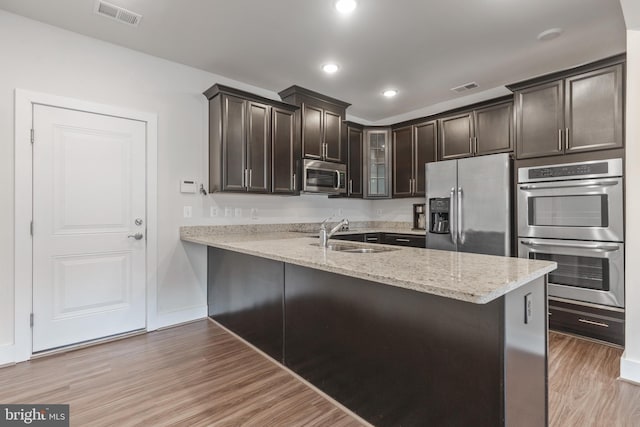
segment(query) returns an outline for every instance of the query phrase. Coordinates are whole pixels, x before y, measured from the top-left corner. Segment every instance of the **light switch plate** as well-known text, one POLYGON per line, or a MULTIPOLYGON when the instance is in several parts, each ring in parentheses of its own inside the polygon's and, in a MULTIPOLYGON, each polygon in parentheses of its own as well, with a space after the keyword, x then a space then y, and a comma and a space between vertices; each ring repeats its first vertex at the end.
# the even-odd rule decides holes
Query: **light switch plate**
POLYGON ((186 193, 195 194, 197 191, 197 183, 195 179, 183 178, 180 183, 180 192, 182 193, 186 193))
POLYGON ((183 214, 184 218, 191 218, 192 216, 192 206, 184 206, 183 210, 183 214))

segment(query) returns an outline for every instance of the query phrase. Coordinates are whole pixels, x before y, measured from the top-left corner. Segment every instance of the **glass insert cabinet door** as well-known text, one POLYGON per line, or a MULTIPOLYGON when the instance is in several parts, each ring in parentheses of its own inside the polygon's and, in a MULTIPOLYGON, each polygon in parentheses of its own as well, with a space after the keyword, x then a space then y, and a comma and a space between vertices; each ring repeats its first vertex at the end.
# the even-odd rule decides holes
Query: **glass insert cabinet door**
POLYGON ((390 152, 391 148, 390 139, 390 129, 365 129, 365 147, 364 151, 365 181, 365 198, 390 198, 390 152))

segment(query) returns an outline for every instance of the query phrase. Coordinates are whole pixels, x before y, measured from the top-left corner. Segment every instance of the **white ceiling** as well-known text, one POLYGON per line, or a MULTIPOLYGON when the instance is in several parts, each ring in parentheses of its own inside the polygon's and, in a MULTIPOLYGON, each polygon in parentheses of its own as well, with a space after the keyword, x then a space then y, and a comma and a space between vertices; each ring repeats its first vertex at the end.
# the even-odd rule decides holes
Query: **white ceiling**
POLYGON ((0 8, 79 33, 218 74, 275 92, 296 84, 351 103, 350 114, 368 121, 382 123, 434 105, 452 105, 465 95, 476 93, 479 98, 497 93, 506 84, 625 52, 625 24, 619 0, 359 0, 359 6, 351 16, 343 17, 334 10, 332 0, 116 0, 109 2, 144 15, 138 28, 130 27, 93 14, 94 0, 0 0, 0 8), (536 41, 537 34, 554 26, 565 29, 561 37, 547 42, 536 41), (471 81, 477 82, 481 87, 462 94, 452 93, 451 88, 471 81), (319 69, 326 61, 336 61, 342 68, 330 77, 319 69), (389 87, 398 88, 398 97, 391 99, 382 98, 381 91, 389 87))

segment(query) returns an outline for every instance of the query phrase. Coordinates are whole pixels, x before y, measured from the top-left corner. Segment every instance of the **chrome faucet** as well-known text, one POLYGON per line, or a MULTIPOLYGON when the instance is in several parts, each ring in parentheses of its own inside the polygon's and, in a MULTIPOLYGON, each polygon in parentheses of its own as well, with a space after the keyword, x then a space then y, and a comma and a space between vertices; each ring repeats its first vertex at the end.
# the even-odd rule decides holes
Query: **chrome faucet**
POLYGON ((332 217, 329 217, 322 222, 320 228, 319 234, 320 242, 320 246, 326 248, 328 244, 329 239, 337 232, 341 230, 348 230, 349 224, 348 218, 343 219, 334 227, 328 231, 326 225, 327 221, 332 217))

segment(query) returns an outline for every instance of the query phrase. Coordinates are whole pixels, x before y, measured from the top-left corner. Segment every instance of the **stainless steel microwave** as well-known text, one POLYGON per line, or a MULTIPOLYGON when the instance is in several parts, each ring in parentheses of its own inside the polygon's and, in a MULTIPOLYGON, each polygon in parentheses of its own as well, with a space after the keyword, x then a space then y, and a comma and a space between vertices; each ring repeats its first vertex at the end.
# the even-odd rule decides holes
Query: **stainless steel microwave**
POLYGON ((342 194, 346 193, 346 174, 347 172, 345 164, 305 159, 303 163, 303 191, 309 193, 342 194))

